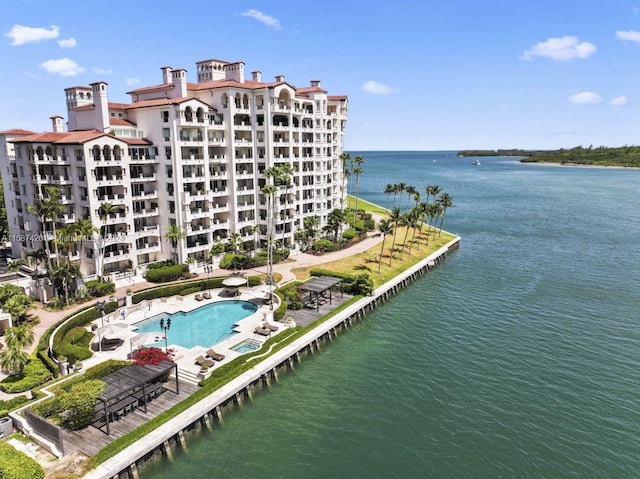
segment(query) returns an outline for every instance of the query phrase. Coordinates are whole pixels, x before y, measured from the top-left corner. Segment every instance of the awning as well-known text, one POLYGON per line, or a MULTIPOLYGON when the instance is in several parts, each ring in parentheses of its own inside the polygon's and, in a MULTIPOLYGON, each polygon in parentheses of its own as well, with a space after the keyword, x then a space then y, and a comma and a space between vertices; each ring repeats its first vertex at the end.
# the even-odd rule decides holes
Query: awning
POLYGON ((239 276, 234 276, 226 278, 221 283, 225 286, 234 287, 238 287, 243 285, 247 283, 247 278, 239 276))

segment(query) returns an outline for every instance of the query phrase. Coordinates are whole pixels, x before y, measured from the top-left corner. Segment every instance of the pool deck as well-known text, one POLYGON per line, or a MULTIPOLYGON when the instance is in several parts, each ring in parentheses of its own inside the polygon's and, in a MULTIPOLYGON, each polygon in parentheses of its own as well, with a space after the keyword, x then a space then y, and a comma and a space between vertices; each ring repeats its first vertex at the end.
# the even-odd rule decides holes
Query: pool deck
MULTIPOLYGON (((126 322, 130 327, 117 335, 125 343, 111 351, 96 351, 94 356, 82 362, 85 369, 109 359, 126 360, 134 349, 131 342, 137 335, 135 328, 136 323, 163 313, 188 312, 208 304, 216 302, 233 300, 250 301, 258 306, 257 312, 237 322, 234 328, 235 334, 213 346, 217 353, 225 355, 225 359, 216 362, 208 371, 207 375, 220 366, 243 354, 230 349, 247 338, 262 343, 286 328, 286 324, 276 323, 273 319, 273 310, 262 301, 268 293, 265 286, 241 288, 239 296, 226 296, 223 289, 210 289, 211 299, 195 300, 195 294, 156 299, 120 309, 112 314, 105 315, 104 324, 126 322), (256 327, 261 326, 266 320, 279 328, 269 336, 262 336, 255 333, 256 327), (125 311, 124 320, 121 315, 121 310, 125 311)), ((206 351, 212 347, 197 346, 188 349, 171 343, 171 329, 168 330, 168 348, 174 350, 174 360, 177 364, 182 379, 196 382, 203 378, 200 367, 196 362, 197 357, 206 355, 206 351)), ((164 350, 165 341, 160 339, 155 346, 164 350)), ((100 318, 93 323, 99 328, 102 324, 100 318)))

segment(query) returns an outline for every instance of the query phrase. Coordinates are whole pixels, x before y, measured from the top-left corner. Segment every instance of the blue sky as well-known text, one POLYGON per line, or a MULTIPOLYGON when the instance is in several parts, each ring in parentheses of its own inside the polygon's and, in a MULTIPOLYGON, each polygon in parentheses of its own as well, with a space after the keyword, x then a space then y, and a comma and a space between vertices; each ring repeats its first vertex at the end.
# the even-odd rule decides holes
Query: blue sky
POLYGON ((245 71, 261 70, 264 81, 282 73, 292 85, 303 86, 318 78, 329 93, 349 95, 349 118, 345 140, 347 150, 426 150, 479 148, 567 148, 578 145, 617 146, 640 143, 640 0, 521 0, 409 0, 356 2, 328 0, 318 2, 217 0, 188 2, 113 0, 106 2, 32 0, 2 1, 0 55, 3 72, 0 82, 0 129, 23 128, 38 131, 50 130, 50 115, 66 115, 63 88, 103 80, 109 83, 109 101, 128 102, 127 90, 161 82, 160 67, 187 68, 189 81, 196 82, 195 62, 210 58, 245 62, 245 71))

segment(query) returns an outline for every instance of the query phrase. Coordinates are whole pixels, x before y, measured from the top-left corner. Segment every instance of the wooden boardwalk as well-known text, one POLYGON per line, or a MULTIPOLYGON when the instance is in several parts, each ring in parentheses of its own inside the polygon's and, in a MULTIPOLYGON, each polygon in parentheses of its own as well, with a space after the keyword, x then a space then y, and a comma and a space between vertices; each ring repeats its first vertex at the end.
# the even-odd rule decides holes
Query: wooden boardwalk
POLYGON ((157 398, 147 403, 147 414, 142 406, 118 420, 110 423, 110 435, 105 434, 106 428, 98 429, 92 426, 79 431, 63 430, 64 455, 67 455, 75 451, 79 451, 90 457, 94 455, 100 450, 117 438, 122 436, 184 400, 200 388, 195 384, 179 380, 179 395, 174 392, 175 383, 172 379, 166 383, 167 389, 157 398))

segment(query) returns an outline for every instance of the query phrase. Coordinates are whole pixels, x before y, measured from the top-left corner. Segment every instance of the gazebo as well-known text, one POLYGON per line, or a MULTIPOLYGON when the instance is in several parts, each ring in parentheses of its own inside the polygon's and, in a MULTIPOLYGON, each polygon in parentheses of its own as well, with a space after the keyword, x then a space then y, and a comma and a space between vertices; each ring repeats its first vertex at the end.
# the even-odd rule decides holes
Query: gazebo
MULTIPOLYGON (((343 281, 341 278, 326 276, 318 276, 314 280, 299 286, 299 289, 308 292, 310 296, 310 300, 305 302, 305 307, 315 307, 318 312, 320 304, 327 300, 328 300, 330 305, 332 301, 332 288, 343 281), (326 296, 327 289, 329 293, 328 299, 326 296)), ((342 289, 341 292, 343 294, 342 289)))
POLYGON ((139 366, 135 365, 127 366, 101 378, 106 384, 104 391, 97 401, 95 412, 99 417, 94 423, 99 430, 106 425, 106 434, 110 435, 110 425, 113 416, 132 409, 141 403, 147 413, 147 403, 150 397, 157 396, 162 388, 161 384, 153 381, 167 374, 173 369, 175 373, 175 393, 179 394, 178 372, 177 364, 164 360, 157 365, 148 365, 139 366))
POLYGON ((225 287, 226 291, 231 294, 237 294, 239 291, 239 287, 247 284, 248 280, 246 277, 240 276, 233 276, 223 279, 222 283, 225 287))

